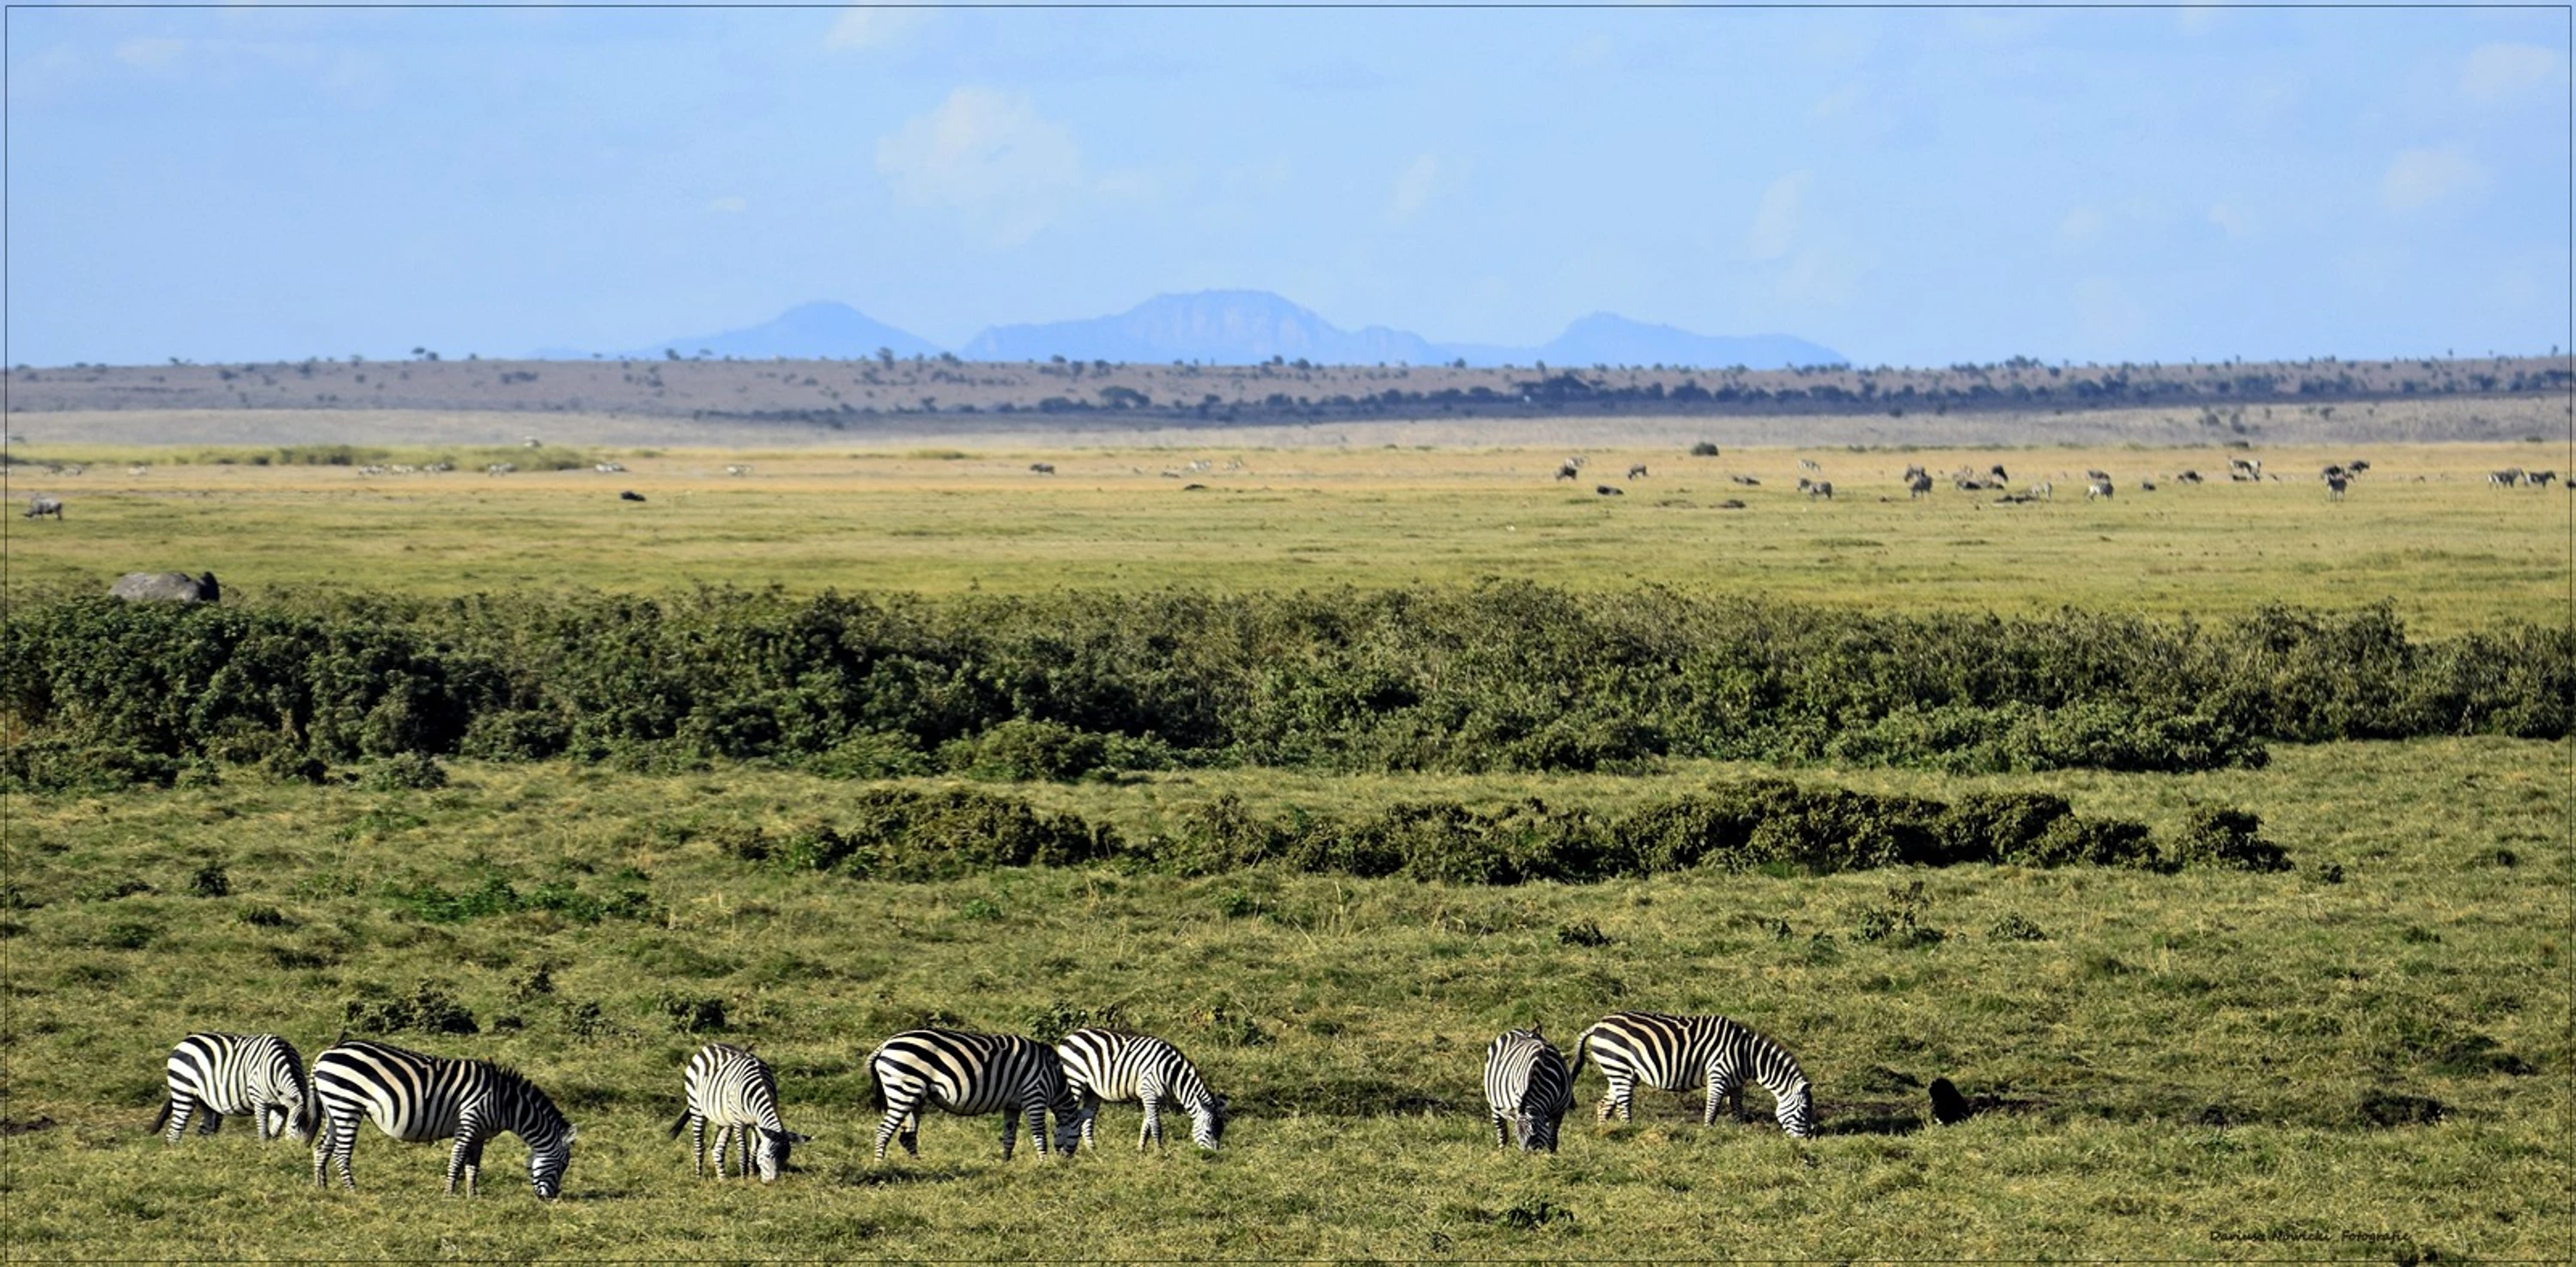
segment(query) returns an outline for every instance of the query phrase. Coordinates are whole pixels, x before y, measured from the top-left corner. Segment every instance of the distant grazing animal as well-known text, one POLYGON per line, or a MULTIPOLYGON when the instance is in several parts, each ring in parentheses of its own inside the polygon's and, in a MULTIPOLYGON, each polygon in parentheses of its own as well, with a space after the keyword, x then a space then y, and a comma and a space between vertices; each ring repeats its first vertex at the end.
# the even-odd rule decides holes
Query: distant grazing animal
POLYGON ((622 501, 643 502, 647 500, 645 496, 632 490, 622 490, 619 495, 622 501))
POLYGON ((1228 1100, 1210 1089, 1197 1068, 1171 1044, 1159 1038, 1087 1026, 1065 1035, 1055 1049, 1067 1087, 1080 1100, 1076 1116, 1081 1147, 1095 1148, 1095 1121, 1102 1102, 1134 1102, 1142 1106, 1143 1119, 1138 1148, 1162 1146, 1161 1110, 1167 1103, 1191 1115, 1193 1143, 1210 1152, 1218 1150, 1228 1119, 1228 1100))
POLYGON ((1932 1122, 1937 1125, 1952 1125, 1965 1120, 1974 1113, 1971 1106, 1947 1077, 1936 1077, 1928 1088, 1931 1102, 1932 1122))
POLYGON ((2348 475, 2339 471, 2326 474, 2325 483, 2329 491, 2330 499, 2340 500, 2344 497, 2349 481, 2348 475))
POLYGON ((1833 496, 1833 487, 1830 482, 1812 480, 1802 477, 1798 483, 1797 490, 1813 498, 1818 496, 1830 500, 1833 496))
POLYGON ((900 1141, 908 1154, 918 1157, 919 1113, 927 1107, 966 1117, 1003 1113, 1002 1150, 1006 1162, 1013 1152, 1022 1118, 1026 1120, 1035 1148, 1042 1157, 1050 1151, 1045 1118, 1056 1115, 1056 1150, 1070 1156, 1079 1143, 1078 1107, 1055 1051, 1028 1037, 924 1028, 895 1035, 872 1052, 866 1063, 871 1076, 871 1104, 884 1114, 875 1135, 875 1160, 883 1161, 888 1142, 900 1141))
POLYGON ((150 464, 138 464, 129 465, 128 470, 129 476, 140 477, 148 474, 151 469, 150 464))
POLYGON ((390 473, 386 466, 369 464, 359 467, 356 472, 363 477, 383 476, 390 473))
POLYGON ((1612 485, 1602 484, 1595 487, 1596 495, 1606 497, 1624 495, 1624 490, 1612 485))
POLYGON ((2088 477, 2086 495, 2089 500, 2096 498, 2110 499, 2114 494, 2114 486, 2107 477, 2088 477))
POLYGON ((1488 1046, 1484 1072, 1485 1092, 1498 1147, 1510 1147, 1515 1132, 1522 1152, 1543 1148, 1555 1153, 1562 1119, 1574 1103, 1572 1079, 1562 1054, 1534 1027, 1505 1031, 1488 1046))
POLYGON ((48 496, 35 496, 30 498, 29 507, 22 517, 29 518, 48 516, 54 517, 58 522, 62 520, 65 505, 60 498, 48 496))
POLYGON ((2321 473, 2321 477, 2330 480, 2342 477, 2347 477, 2349 473, 2346 468, 2339 464, 2325 466, 2321 473))
POLYGON ((343 1187, 356 1190, 351 1160, 360 1119, 370 1120, 387 1136, 411 1144, 453 1140, 446 1172, 446 1190, 452 1194, 461 1175, 469 1197, 474 1195, 485 1144, 498 1133, 515 1133, 529 1146, 531 1186, 542 1200, 558 1196, 577 1133, 552 1100, 520 1074, 488 1061, 446 1058, 367 1041, 341 1041, 315 1059, 310 1082, 327 1122, 315 1138, 315 1186, 327 1186, 327 1168, 335 1162, 343 1187))
POLYGON ((1820 472, 1821 468, 1815 461, 1801 457, 1797 461, 1798 468, 1803 471, 1814 472, 1820 472))
POLYGON ((225 1115, 251 1115, 262 1143, 287 1134, 300 1142, 311 1138, 319 1115, 318 1102, 310 1096, 301 1058, 289 1041, 276 1035, 206 1032, 189 1035, 172 1049, 167 1062, 167 1096, 151 1129, 160 1133, 166 1122, 165 1140, 174 1146, 183 1138, 193 1116, 203 1113, 200 1134, 216 1134, 225 1115))
POLYGON ((747 464, 729 464, 724 469, 727 476, 746 476, 750 473, 752 468, 747 464))
POLYGON ((2492 472, 2490 476, 2490 485, 2496 487, 2512 487, 2522 482, 2525 473, 2519 468, 2508 468, 2503 470, 2492 472))
POLYGON ((2524 478, 2527 485, 2535 487, 2545 487, 2558 479, 2558 473, 2553 470, 2528 472, 2524 478))
POLYGON ((1990 467, 1987 475, 1999 486, 2008 482, 2009 477, 2004 466, 2000 464, 1995 464, 1990 467))
POLYGON ((2370 469, 2371 464, 2366 460, 2353 460, 2344 464, 2348 471, 2354 475, 2365 473, 2370 469))
POLYGON ((708 1125, 719 1127, 713 1159, 719 1179, 724 1177, 727 1145, 739 1139, 742 1173, 747 1179, 756 1168, 762 1183, 774 1182, 787 1162, 793 1144, 810 1143, 809 1137, 786 1130, 779 1111, 774 1073, 767 1063, 743 1047, 717 1043, 705 1046, 691 1059, 684 1072, 685 1109, 668 1133, 674 1139, 685 1129, 691 1130, 694 1161, 701 1179, 706 1173, 705 1133, 708 1125))
POLYGON ((2157 490, 2157 485, 2153 480, 2149 479, 2141 478, 2138 483, 2139 489, 2144 492, 2153 492, 2157 490))
POLYGON ((1183 485, 1181 491, 1204 491, 1208 486, 1202 483, 1193 482, 1183 485))
POLYGON ((2188 484, 2199 484, 2203 482, 2203 477, 2195 470, 2185 470, 2176 477, 2178 482, 2188 484))
POLYGON ((1580 464, 1571 460, 1560 465, 1555 474, 1555 478, 1559 480, 1575 480, 1580 474, 1580 464))
POLYGON ((420 469, 429 473, 445 473, 454 471, 453 463, 444 461, 437 461, 425 465, 420 469))
POLYGON ((2085 473, 2087 480, 2108 482, 2112 478, 2108 473, 2097 469, 2088 469, 2085 473))
POLYGON ((2230 458, 2230 480, 2242 482, 2260 480, 2262 476, 2262 464, 2260 460, 2252 459, 2230 458))
POLYGON ((2026 493, 2028 497, 2036 499, 2053 499, 2053 482, 2042 480, 2030 486, 2026 493))
POLYGON ((1932 490, 1933 482, 1929 474, 1919 467, 1909 467, 1905 476, 1904 481, 1911 498, 1918 498, 1932 490))
POLYGON ((620 463, 611 461, 598 463, 593 467, 596 473, 623 473, 627 469, 620 463))
POLYGON ((498 462, 487 465, 486 472, 490 475, 499 475, 514 473, 517 469, 514 463, 506 462, 498 462))
POLYGON ((1628 470, 1626 478, 1633 480, 1648 476, 1648 468, 1646 464, 1632 464, 1628 470))
POLYGON ((1038 462, 1030 465, 1028 469, 1033 473, 1044 474, 1056 474, 1056 468, 1052 463, 1038 462))
POLYGON ((1742 509, 1746 507, 1746 503, 1737 499, 1727 499, 1718 503, 1718 508, 1727 510, 1742 509))
POLYGON ((1740 474, 1730 474, 1728 478, 1733 483, 1744 486, 1759 486, 1760 482, 1757 478, 1740 474))
POLYGON ((220 587, 210 570, 194 578, 182 573, 133 573, 122 576, 111 586, 110 595, 122 600, 212 604, 220 601, 220 587))
POLYGON ((1729 1018, 1715 1015, 1679 1016, 1641 1012, 1619 1012, 1604 1017, 1577 1037, 1570 1076, 1579 1077, 1587 1057, 1598 1062, 1609 1086, 1597 1109, 1597 1118, 1606 1121, 1615 1111, 1624 1122, 1633 1120, 1633 1092, 1638 1085, 1675 1092, 1706 1088, 1702 1124, 1715 1123, 1721 1103, 1730 1102, 1740 1116, 1742 1084, 1748 1080, 1759 1082, 1776 1097, 1775 1118, 1791 1137, 1808 1138, 1814 1133, 1811 1085, 1796 1061, 1779 1043, 1729 1018))

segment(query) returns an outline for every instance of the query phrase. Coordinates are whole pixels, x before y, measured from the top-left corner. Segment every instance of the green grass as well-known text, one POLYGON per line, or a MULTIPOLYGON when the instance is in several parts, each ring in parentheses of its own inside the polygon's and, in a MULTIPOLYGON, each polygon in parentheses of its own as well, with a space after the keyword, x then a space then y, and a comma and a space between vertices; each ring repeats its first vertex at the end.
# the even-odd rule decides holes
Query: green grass
POLYGON ((2371 473, 2342 504, 2330 504, 2312 472, 2343 451, 2265 451, 2283 483, 2227 484, 2225 449, 1820 452, 1840 495, 1829 503, 1797 495, 1794 452, 1750 449, 1711 459, 1647 451, 1599 452, 1574 486, 1549 478, 1561 451, 1056 450, 1018 453, 938 450, 834 456, 681 452, 625 457, 628 473, 541 472, 363 477, 352 468, 157 463, 137 477, 124 464, 153 454, 122 449, 75 478, 21 468, 12 488, 66 497, 66 523, 9 521, 9 589, 100 589, 124 570, 211 569, 230 587, 368 588, 443 595, 529 586, 665 591, 701 583, 944 593, 1089 588, 1281 589, 1346 583, 1372 587, 1511 577, 1582 588, 1671 587, 1875 607, 2041 611, 2065 604, 2167 615, 2230 616, 2273 601, 2346 609, 2386 598, 2420 631, 2449 634, 2509 619, 2563 619, 2568 595, 2569 498, 2563 490, 2488 490, 2485 471, 2535 461, 2529 445, 2381 447, 2371 473), (2055 501, 2011 507, 1948 488, 1912 502, 1897 483, 1904 465, 1983 467, 2000 457, 2024 480, 2053 479, 2055 501), (2121 481, 2114 502, 2087 503, 2080 473, 2098 465, 2121 481), (2191 467, 2223 478, 2195 488, 2170 482, 2191 467), (1656 471, 1633 485, 1616 477, 1634 459, 1656 471), (1625 485, 1625 497, 1595 497, 1599 481, 1625 485), (1033 459, 1054 461, 1055 477, 1028 473, 1033 459), (752 474, 730 478, 724 466, 748 458, 752 474), (1762 479, 1759 488, 1728 483, 1729 472, 1762 479))
MULTIPOLYGON (((1976 867, 1831 876, 1686 875, 1592 885, 1477 888, 1252 872, 1193 880, 1104 869, 1006 871, 935 884, 863 883, 742 863, 714 843, 728 824, 829 820, 861 787, 750 767, 653 777, 586 767, 459 764, 436 792, 288 785, 230 769, 219 787, 13 799, 8 837, 8 1120, 52 1124, 5 1137, 12 1256, 515 1257, 1884 1257, 2565 1257, 2568 1251, 2567 743, 2460 740, 2279 749, 2269 768, 2176 776, 2081 773, 1955 778, 1904 771, 1798 771, 1798 779, 1947 797, 1978 789, 2054 790, 2085 812, 2170 825, 2198 802, 2251 808, 2298 865, 2289 875, 1976 867), (535 1203, 515 1140, 494 1145, 482 1199, 440 1198, 441 1152, 361 1134, 357 1197, 312 1192, 302 1148, 257 1145, 243 1122, 173 1150, 146 1136, 169 1043, 191 1028, 276 1029, 311 1055, 343 1026, 348 1000, 409 993, 426 978, 473 1013, 483 1034, 396 1040, 520 1065, 583 1127, 564 1202, 535 1203), (995 1120, 931 1119, 920 1160, 872 1164, 859 1056, 885 1035, 932 1018, 1020 1031, 1105 1012, 1181 1043, 1242 1110, 1221 1157, 1133 1155, 1134 1111, 1108 1111, 1102 1153, 1064 1164, 998 1160, 995 1120), (1497 1154, 1477 1103, 1482 1044, 1503 1026, 1539 1020, 1560 1041, 1613 1007, 1728 1012, 1784 1039, 1815 1077, 1823 1137, 1798 1145, 1765 1123, 1700 1128, 1687 1098, 1648 1096, 1633 1127, 1572 1124, 1556 1158, 1497 1154), (818 1138, 775 1189, 697 1182, 667 1128, 693 1035, 674 1021, 708 999, 780 1069, 789 1125, 818 1138), (1931 945, 1863 940, 1869 915, 1919 879, 1931 945), (1960 1127, 1915 1131, 1934 1075, 2001 1103, 1960 1127), (422 886, 473 894, 493 878, 599 902, 422 904, 422 886), (2372 1125, 2371 1096, 2428 1096, 2448 1108, 2438 1125, 2372 1125)), ((1686 764, 1652 776, 1330 777, 1268 771, 1192 771, 1119 784, 1025 785, 1013 793, 1148 832, 1179 807, 1229 790, 1260 806, 1342 810, 1428 796, 1618 806, 1748 770, 1686 764)))

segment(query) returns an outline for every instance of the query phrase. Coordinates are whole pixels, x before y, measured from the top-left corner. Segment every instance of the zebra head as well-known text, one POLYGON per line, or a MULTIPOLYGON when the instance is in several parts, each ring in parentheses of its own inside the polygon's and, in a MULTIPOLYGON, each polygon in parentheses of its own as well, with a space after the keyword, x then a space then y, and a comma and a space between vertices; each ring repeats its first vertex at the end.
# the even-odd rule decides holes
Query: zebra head
POLYGON ((285 1131, 298 1143, 309 1142, 321 1127, 321 1113, 319 1097, 307 1091, 299 1091, 283 1106, 286 1111, 285 1131))
POLYGON ((754 1153, 754 1164, 763 1183, 772 1183, 787 1165, 792 1145, 811 1142, 809 1137, 794 1132, 757 1127, 758 1138, 754 1153))
POLYGON ((1218 1150, 1230 1118, 1229 1104, 1224 1096, 1211 1093, 1206 1099, 1192 1109, 1194 1142, 1203 1149, 1213 1153, 1218 1150))
POLYGON ((1776 1118, 1786 1134, 1794 1138, 1805 1139, 1814 1137, 1814 1126, 1811 1084, 1802 1079, 1794 1087, 1777 1096, 1776 1118))
POLYGON ((530 1170, 532 1186, 539 1199, 552 1200, 560 1195, 563 1177, 568 1167, 578 1129, 566 1123, 557 1132, 547 1132, 543 1139, 530 1139, 530 1170))

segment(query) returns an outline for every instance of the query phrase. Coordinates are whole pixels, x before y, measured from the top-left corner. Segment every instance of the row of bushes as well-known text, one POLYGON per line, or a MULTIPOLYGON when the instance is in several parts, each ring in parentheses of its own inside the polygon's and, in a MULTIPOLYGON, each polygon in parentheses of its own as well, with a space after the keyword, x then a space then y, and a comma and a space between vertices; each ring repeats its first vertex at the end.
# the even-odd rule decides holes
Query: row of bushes
POLYGON ((2576 632, 2521 624, 2439 641, 2412 640, 2387 606, 2336 615, 2276 608, 2221 625, 2066 611, 2045 616, 1895 615, 1643 589, 1601 594, 1492 582, 1476 587, 1254 595, 1063 593, 1019 598, 813 597, 711 590, 673 598, 525 593, 443 600, 356 596, 191 609, 84 598, 20 603, 0 640, 0 702, 29 744, 12 745, 6 775, 26 786, 166 777, 181 757, 305 770, 362 756, 417 754, 636 761, 771 760, 849 776, 955 769, 1001 777, 1073 777, 1090 770, 1217 762, 1362 770, 1586 770, 1640 767, 1666 755, 1925 766, 1965 772, 2056 769, 2185 770, 2261 763, 2266 743, 2482 733, 2554 738, 2568 734, 2576 688, 2576 632))
POLYGON ((1705 790, 1614 814, 1529 801, 1488 812, 1449 801, 1403 803, 1357 817, 1257 813, 1231 794, 1188 808, 1169 831, 1134 840, 1074 814, 1041 812, 1014 798, 970 790, 876 789, 861 797, 853 816, 837 824, 810 823, 777 833, 736 824, 711 837, 723 851, 748 862, 876 879, 935 880, 1006 867, 1114 863, 1167 874, 1208 875, 1267 865, 1298 872, 1504 885, 1535 881, 1584 882, 1703 868, 1788 874, 1822 874, 1903 865, 1943 866, 1979 862, 2045 867, 2097 865, 2168 871, 2191 865, 2276 872, 2291 869, 2285 851, 2260 837, 2257 816, 2233 809, 2197 808, 2167 840, 2134 821, 2078 816, 2063 798, 2039 793, 1975 794, 1950 803, 1764 780, 1716 783, 1705 790))

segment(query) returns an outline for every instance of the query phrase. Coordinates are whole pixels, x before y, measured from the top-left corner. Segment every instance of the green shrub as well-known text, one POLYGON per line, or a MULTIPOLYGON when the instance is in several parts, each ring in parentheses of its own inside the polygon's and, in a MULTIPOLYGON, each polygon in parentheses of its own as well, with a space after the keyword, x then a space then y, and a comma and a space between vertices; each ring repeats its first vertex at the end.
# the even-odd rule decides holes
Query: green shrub
POLYGON ((361 1034, 393 1034, 411 1030, 432 1034, 471 1035, 480 1031, 472 1013, 454 998, 447 985, 422 977, 409 995, 395 995, 381 986, 361 983, 358 994, 343 1001, 344 1016, 349 1029, 361 1034))
POLYGON ((372 790, 386 791, 405 790, 433 790, 447 786, 447 772, 434 758, 421 752, 400 752, 364 767, 359 777, 360 786, 372 790))
POLYGON ((2169 854, 2176 865, 2217 867, 2276 873, 2292 869, 2292 864, 2282 847, 2259 838, 2260 820, 2257 815, 2242 810, 2196 806, 2190 810, 2169 854))

